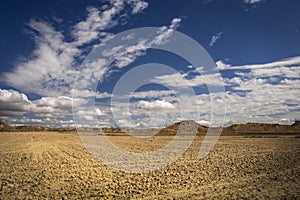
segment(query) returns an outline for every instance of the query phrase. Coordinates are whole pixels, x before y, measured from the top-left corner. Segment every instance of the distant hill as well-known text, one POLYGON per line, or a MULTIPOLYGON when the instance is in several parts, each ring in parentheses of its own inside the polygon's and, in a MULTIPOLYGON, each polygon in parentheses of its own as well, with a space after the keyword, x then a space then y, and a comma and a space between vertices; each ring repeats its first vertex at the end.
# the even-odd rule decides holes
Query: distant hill
POLYGON ((174 124, 161 129, 158 134, 161 135, 175 135, 179 129, 180 127, 180 131, 188 133, 190 130, 190 132, 196 129, 197 127, 197 134, 203 133, 207 133, 206 132, 208 128, 204 126, 199 125, 199 124, 192 120, 186 120, 188 121, 183 121, 174 123, 174 124))
POLYGON ((12 128, 10 125, 8 125, 1 120, 0 121, 0 131, 9 131, 13 130, 13 126, 12 128))
POLYGON ((295 133, 300 133, 300 122, 298 121, 291 125, 268 124, 264 123, 255 123, 239 124, 235 124, 228 127, 224 127, 222 131, 222 133, 226 134, 229 133, 241 133, 239 134, 248 133, 272 133, 276 134, 295 133))
MULTIPOLYGON (((222 135, 231 134, 289 134, 300 133, 300 121, 296 121, 294 124, 290 125, 269 124, 263 123, 258 123, 236 124, 232 125, 228 127, 224 127, 222 131, 222 135)), ((147 131, 154 132, 157 130, 158 134, 156 135, 176 135, 178 131, 184 134, 192 133, 196 129, 198 134, 204 134, 208 131, 208 127, 202 126, 192 120, 187 120, 185 121, 177 122, 172 125, 166 127, 159 130, 155 129, 140 129, 142 130, 134 129, 129 130, 120 128, 102 128, 103 132, 109 135, 113 135, 126 134, 127 130, 128 132, 137 133, 142 132, 146 134, 147 131)), ((20 132, 39 132, 48 131, 63 132, 73 132, 77 130, 74 128, 55 128, 39 126, 21 126, 13 127, 7 124, 0 120, 0 131, 5 132, 15 131, 20 132)), ((83 130, 89 130, 89 128, 83 128, 83 130)))
POLYGON ((300 127, 300 121, 295 121, 294 125, 293 123, 292 126, 296 127, 300 127))
MULTIPOLYGON (((230 134, 287 134, 300 133, 300 122, 296 121, 294 124, 290 125, 268 124, 263 123, 259 123, 235 124, 228 127, 223 127, 222 132, 223 135, 230 134)), ((175 135, 179 129, 179 128, 184 129, 188 127, 192 128, 196 126, 197 126, 197 134, 205 134, 209 128, 198 124, 194 121, 183 121, 181 122, 177 122, 160 130, 159 133, 161 135, 175 135)), ((188 134, 188 131, 184 131, 187 132, 188 134)))
POLYGON ((40 126, 19 126, 13 127, 7 124, 1 120, 0 121, 0 132, 10 132, 14 131, 19 132, 35 132, 52 131, 60 132, 71 131, 76 131, 76 129, 74 128, 55 128, 40 126))

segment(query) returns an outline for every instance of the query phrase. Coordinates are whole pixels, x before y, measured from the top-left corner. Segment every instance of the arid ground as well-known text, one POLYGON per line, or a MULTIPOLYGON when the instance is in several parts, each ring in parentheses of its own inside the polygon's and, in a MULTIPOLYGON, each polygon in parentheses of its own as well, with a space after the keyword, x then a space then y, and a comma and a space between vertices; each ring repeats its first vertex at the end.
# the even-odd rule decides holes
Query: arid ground
MULTIPOLYGON (((202 159, 197 158, 203 136, 198 136, 188 151, 176 162, 158 171, 140 174, 131 174, 112 169, 101 163, 87 152, 76 133, 36 132, 0 132, 0 199, 43 199, 47 198, 54 199, 142 199, 185 199, 189 198, 196 199, 300 199, 300 138, 293 136, 221 136, 215 148, 209 155, 202 159)), ((147 140, 134 139, 129 136, 111 136, 110 139, 117 145, 128 150, 138 152, 160 148, 170 140, 172 136, 157 136, 147 140)))

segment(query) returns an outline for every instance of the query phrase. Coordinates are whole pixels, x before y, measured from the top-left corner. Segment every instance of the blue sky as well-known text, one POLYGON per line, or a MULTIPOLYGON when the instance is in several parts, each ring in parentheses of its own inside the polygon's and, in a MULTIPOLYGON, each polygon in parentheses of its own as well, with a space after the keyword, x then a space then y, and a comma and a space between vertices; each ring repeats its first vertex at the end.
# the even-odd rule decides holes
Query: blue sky
MULTIPOLYGON (((0 118, 11 124, 28 124, 54 126, 74 126, 73 113, 78 121, 74 120, 78 126, 115 126, 144 128, 149 127, 159 127, 186 119, 193 119, 204 125, 229 125, 235 123, 260 122, 290 124, 299 119, 300 105, 299 99, 300 67, 300 26, 299 1, 253 0, 219 1, 215 0, 163 1, 120 0, 102 1, 44 1, 0 1, 0 21, 1 25, 0 36, 0 118), (151 44, 164 46, 173 41, 175 30, 183 33, 201 45, 210 56, 215 66, 194 66, 188 61, 173 53, 151 48, 151 44), (110 43, 118 38, 119 33, 140 27, 155 27, 159 30, 157 38, 148 38, 150 42, 142 42, 145 38, 134 36, 124 42, 120 48, 108 47, 110 43), (96 65, 81 65, 93 49, 101 46, 107 49, 103 52, 116 60, 113 64, 106 68, 105 61, 98 60, 96 65), (140 65, 156 62, 170 67, 150 65, 134 75, 134 69, 140 65), (137 88, 130 88, 131 81, 139 81, 143 80, 137 88), (119 84, 127 94, 116 94, 119 84), (90 104, 96 102, 92 110, 86 109, 90 104), (223 90, 210 90, 222 86, 223 90), (97 80, 93 83, 92 74, 97 80), (224 119, 224 111, 226 106, 226 115, 224 119), (218 99, 212 103, 213 98, 218 99)), ((185 45, 177 41, 176 45, 185 45)), ((124 41, 120 38, 117 43, 124 41)))

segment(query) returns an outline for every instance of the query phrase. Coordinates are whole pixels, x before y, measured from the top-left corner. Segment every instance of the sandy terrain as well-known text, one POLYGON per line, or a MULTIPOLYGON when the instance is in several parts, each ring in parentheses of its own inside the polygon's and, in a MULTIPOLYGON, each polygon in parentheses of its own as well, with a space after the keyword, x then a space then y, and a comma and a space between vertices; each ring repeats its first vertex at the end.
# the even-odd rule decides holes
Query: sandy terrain
MULTIPOLYGON (((103 198, 120 199, 185 199, 189 198, 200 199, 214 198, 219 199, 300 199, 300 139, 293 136, 261 137, 229 136, 221 136, 215 148, 205 159, 198 159, 198 151, 203 137, 197 137, 190 149, 176 162, 158 171, 142 174, 130 174, 109 168, 95 159, 85 150, 76 133, 34 132, 1 132, 0 137, 0 199, 43 199, 47 198, 56 199, 99 199, 103 198)), ((125 136, 118 136, 109 138, 117 145, 131 151, 140 152, 158 148, 167 143, 172 138, 167 136, 158 136, 147 140, 135 139, 125 136)))

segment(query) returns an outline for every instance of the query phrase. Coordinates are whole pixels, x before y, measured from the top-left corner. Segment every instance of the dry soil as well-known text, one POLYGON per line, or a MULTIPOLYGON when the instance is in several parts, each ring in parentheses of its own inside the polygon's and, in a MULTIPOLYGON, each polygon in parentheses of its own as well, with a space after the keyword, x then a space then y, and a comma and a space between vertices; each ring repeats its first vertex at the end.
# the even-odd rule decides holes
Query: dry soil
MULTIPOLYGON (((34 132, 1 132, 0 137, 0 199, 125 199, 253 199, 300 199, 300 138, 293 136, 259 137, 233 136, 221 136, 213 151, 203 159, 198 158, 198 153, 203 137, 198 136, 188 151, 174 163, 160 170, 154 172, 138 174, 125 173, 108 167, 94 158, 84 147, 76 133, 34 132)), ((157 149, 166 144, 173 137, 165 136, 158 136, 148 139, 135 139, 128 136, 111 136, 110 138, 116 145, 129 151, 140 152, 157 149)))

